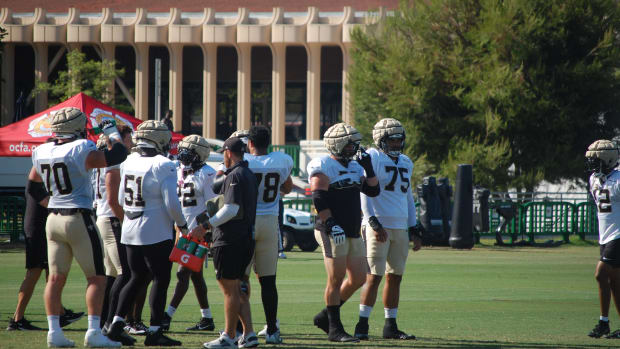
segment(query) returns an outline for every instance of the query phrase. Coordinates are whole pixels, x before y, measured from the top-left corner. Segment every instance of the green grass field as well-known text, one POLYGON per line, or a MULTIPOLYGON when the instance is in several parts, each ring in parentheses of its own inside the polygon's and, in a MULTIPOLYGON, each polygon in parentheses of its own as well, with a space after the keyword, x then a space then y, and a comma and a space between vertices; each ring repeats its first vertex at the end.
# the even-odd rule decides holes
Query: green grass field
MULTIPOLYGON (((597 291, 593 275, 598 256, 598 245, 583 242, 554 248, 500 248, 479 244, 471 251, 459 251, 446 248, 429 248, 410 255, 402 286, 398 320, 400 328, 419 336, 417 341, 386 341, 380 338, 383 321, 383 309, 379 300, 370 319, 370 341, 347 346, 329 343, 322 332, 312 325, 312 316, 323 307, 324 270, 320 253, 289 252, 287 260, 280 260, 278 274, 279 316, 285 348, 536 348, 580 348, 620 346, 620 340, 592 339, 586 335, 599 318, 597 291)), ((0 314, 3 329, 10 315, 14 312, 17 290, 23 277, 24 250, 4 248, 0 254, 0 314)), ((217 338, 215 331, 197 334, 185 332, 185 328, 199 319, 199 309, 191 287, 172 322, 171 337, 183 341, 183 347, 200 348, 204 342, 217 338)), ((11 332, 0 330, 0 348, 43 348, 46 344, 46 332, 11 332)), ((63 298, 65 305, 77 311, 84 310, 84 278, 75 262, 63 298)), ((206 272, 211 307, 217 327, 223 327, 223 309, 222 298, 210 267, 206 272)), ((45 283, 40 280, 26 315, 35 325, 47 328, 41 294, 45 283)), ((346 329, 352 333, 358 316, 359 292, 343 306, 342 317, 346 329)), ((257 332, 265 324, 257 280, 253 279, 252 313, 257 332)), ((87 321, 83 319, 66 328, 66 334, 81 348, 87 321)), ((620 328, 620 320, 612 305, 611 316, 612 330, 620 328)), ((169 300, 177 277, 173 276, 168 298, 169 300)), ((142 317, 149 320, 148 304, 142 317)))

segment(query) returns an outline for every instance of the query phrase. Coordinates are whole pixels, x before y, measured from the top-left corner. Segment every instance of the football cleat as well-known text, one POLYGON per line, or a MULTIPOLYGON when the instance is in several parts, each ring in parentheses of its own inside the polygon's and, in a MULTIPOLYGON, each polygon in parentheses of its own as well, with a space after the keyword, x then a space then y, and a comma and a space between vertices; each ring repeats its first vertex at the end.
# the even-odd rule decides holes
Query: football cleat
POLYGON ((215 325, 213 319, 211 318, 204 318, 204 317, 195 325, 185 329, 191 331, 211 331, 215 329, 215 325))
POLYGON ((257 347, 259 344, 258 337, 252 332, 250 333, 249 333, 247 337, 243 335, 238 339, 238 347, 241 348, 250 348, 257 347))
POLYGON ((143 322, 139 321, 140 322, 134 322, 125 328, 129 334, 136 335, 144 335, 148 332, 148 328, 143 322), (129 329, 126 328, 129 327, 129 329))
POLYGON ((610 339, 620 339, 620 330, 617 330, 612 333, 606 336, 605 338, 610 339))
POLYGON ((328 335, 328 340, 334 342, 358 342, 361 340, 359 339, 354 337, 345 332, 342 328, 331 330, 328 335))
MULTIPOLYGON (((257 333, 257 335, 262 337, 267 335, 267 330, 268 326, 266 325, 265 325, 262 330, 257 333)), ((279 331, 280 328, 280 325, 279 320, 276 320, 276 327, 279 331)))
POLYGON ((322 310, 316 315, 315 316, 313 320, 315 326, 319 328, 325 332, 326 334, 329 333, 329 320, 326 307, 322 310))
POLYGON ((127 334, 124 329, 126 324, 122 321, 119 321, 112 324, 108 330, 107 337, 114 341, 119 342, 126 346, 131 346, 135 344, 136 340, 132 337, 127 334))
POLYGON ((62 315, 60 315, 59 319, 60 327, 64 327, 77 321, 82 318, 85 314, 84 312, 80 312, 76 313, 74 312, 70 309, 64 308, 65 313, 62 315))
POLYGON ((182 344, 180 341, 172 339, 163 334, 161 326, 157 331, 151 332, 147 332, 146 338, 144 344, 146 346, 181 346, 182 344))
POLYGON ((610 329, 608 321, 599 320, 598 324, 592 330, 588 335, 589 336, 593 338, 598 338, 602 337, 602 336, 610 333, 610 329))
POLYGON ((47 339, 47 343, 48 347, 52 348, 55 347, 73 347, 75 346, 75 342, 66 338, 63 333, 62 331, 54 331, 52 332, 48 332, 47 339))
POLYGON ((266 343, 269 344, 281 344, 283 341, 280 335, 280 330, 278 329, 277 331, 270 335, 271 334, 266 334, 265 339, 266 343))
POLYGON ((18 321, 15 321, 14 318, 10 318, 9 321, 9 326, 7 327, 7 331, 17 330, 24 331, 39 331, 43 330, 43 329, 33 325, 24 317, 18 321))
POLYGON ((84 344, 85 347, 93 347, 97 348, 106 347, 122 347, 120 342, 110 340, 109 338, 103 335, 100 329, 90 329, 85 333, 84 344))
POLYGON ((383 338, 386 339, 391 339, 410 340, 414 340, 417 338, 413 335, 411 335, 404 333, 405 332, 399 330, 395 322, 391 323, 387 323, 384 325, 383 332, 383 338))
POLYGON ((224 332, 220 333, 220 337, 212 341, 203 344, 204 348, 237 348, 237 345, 235 345, 233 339, 232 339, 224 332))
POLYGON ((356 325, 354 333, 354 337, 359 339, 362 340, 369 340, 368 332, 369 328, 368 324, 366 323, 364 324, 360 322, 359 321, 356 325))

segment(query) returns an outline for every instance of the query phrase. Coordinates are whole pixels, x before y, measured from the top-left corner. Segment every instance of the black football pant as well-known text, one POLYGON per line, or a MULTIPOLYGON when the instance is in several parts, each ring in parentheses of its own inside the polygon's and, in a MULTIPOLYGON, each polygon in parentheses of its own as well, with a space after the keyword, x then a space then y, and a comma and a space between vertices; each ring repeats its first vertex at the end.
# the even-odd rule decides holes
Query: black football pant
POLYGON ((120 298, 117 309, 116 315, 124 318, 127 314, 134 301, 136 294, 143 285, 149 281, 149 272, 153 275, 153 282, 149 297, 149 302, 151 310, 151 318, 150 322, 151 326, 159 326, 161 325, 166 304, 167 291, 170 281, 170 277, 172 264, 169 260, 169 256, 173 247, 173 240, 166 240, 155 244, 139 246, 137 245, 126 245, 127 256, 129 267, 131 271, 131 277, 129 281, 123 288, 120 294, 120 298))

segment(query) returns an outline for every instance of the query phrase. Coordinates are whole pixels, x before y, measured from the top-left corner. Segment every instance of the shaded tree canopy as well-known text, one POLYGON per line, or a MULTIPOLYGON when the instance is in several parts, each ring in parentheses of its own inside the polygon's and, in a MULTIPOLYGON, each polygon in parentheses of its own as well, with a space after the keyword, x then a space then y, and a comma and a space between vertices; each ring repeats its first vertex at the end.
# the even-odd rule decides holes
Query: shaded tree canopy
POLYGON ((401 121, 407 129, 406 153, 416 162, 415 178, 418 182, 424 175, 439 174, 454 178, 458 163, 473 163, 475 183, 496 190, 518 189, 531 191, 541 181, 582 180, 584 176, 584 156, 587 146, 598 138, 611 139, 620 132, 620 6, 616 0, 451 0, 417 1, 402 1, 395 14, 377 20, 376 24, 353 31, 352 63, 349 82, 356 126, 369 140, 372 127, 379 118, 393 117, 401 121))
POLYGON ((104 60, 100 61, 92 60, 86 60, 86 55, 82 52, 78 50, 71 50, 67 55, 67 70, 59 71, 57 79, 53 82, 43 82, 38 79, 35 83, 35 87, 32 92, 32 97, 42 92, 49 94, 49 105, 51 106, 59 103, 81 92, 115 108, 125 112, 131 112, 131 108, 125 105, 113 103, 113 97, 107 88, 114 83, 116 77, 124 75, 124 69, 116 69, 114 61, 104 60))

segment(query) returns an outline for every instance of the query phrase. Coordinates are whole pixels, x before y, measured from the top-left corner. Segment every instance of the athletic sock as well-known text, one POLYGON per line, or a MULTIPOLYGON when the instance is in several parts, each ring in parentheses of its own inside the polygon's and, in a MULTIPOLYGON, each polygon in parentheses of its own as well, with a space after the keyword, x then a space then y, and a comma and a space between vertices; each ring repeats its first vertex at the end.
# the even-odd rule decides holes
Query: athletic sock
POLYGON ((100 329, 100 316, 94 315, 88 315, 88 329, 100 329))
POLYGON ((117 322, 124 322, 125 320, 125 319, 119 316, 117 316, 115 315, 113 319, 112 324, 116 323, 117 322))
POLYGON ((169 305, 166 311, 167 314, 172 318, 177 309, 176 308, 171 306, 172 305, 169 305))
POLYGON ((397 316, 397 309, 399 308, 384 308, 385 317, 386 319, 390 318, 394 318, 394 320, 397 316))
POLYGON ((277 320, 278 296, 276 285, 276 276, 274 275, 259 277, 259 281, 261 286, 261 297, 267 325, 267 330, 268 334, 274 334, 277 330, 276 322, 277 320))
POLYGON ((359 307, 359 314, 360 318, 363 317, 367 319, 368 318, 369 318, 373 307, 371 306, 360 304, 359 307))
POLYGON ((600 316, 599 320, 600 318, 600 320, 605 322, 609 322, 609 318, 608 317, 600 316))
POLYGON ((210 308, 206 308, 208 309, 200 309, 201 314, 202 318, 212 318, 212 314, 210 310, 210 308))
POLYGON ((149 327, 148 331, 152 333, 157 332, 159 330, 160 326, 151 326, 153 325, 149 326, 149 327))
POLYGON ((50 332, 61 331, 61 326, 60 328, 59 320, 60 316, 58 315, 48 315, 47 317, 48 323, 48 327, 50 332))
POLYGON ((340 314, 340 306, 327 306, 327 310, 329 322, 329 328, 330 332, 333 329, 337 329, 341 327, 340 314))

